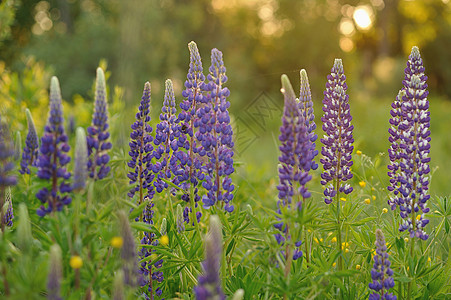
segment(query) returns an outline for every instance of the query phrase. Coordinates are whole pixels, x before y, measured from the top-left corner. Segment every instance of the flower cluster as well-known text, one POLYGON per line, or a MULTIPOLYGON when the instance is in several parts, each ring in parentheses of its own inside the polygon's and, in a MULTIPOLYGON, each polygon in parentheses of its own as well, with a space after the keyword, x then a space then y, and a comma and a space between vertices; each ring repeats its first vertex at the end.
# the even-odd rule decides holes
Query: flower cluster
POLYGON ((109 143, 108 120, 107 102, 106 91, 106 87, 104 73, 102 69, 98 67, 97 71, 95 95, 95 102, 94 113, 92 119, 92 125, 87 129, 88 135, 87 139, 88 149, 88 156, 89 158, 88 163, 89 177, 96 179, 103 179, 108 175, 110 168, 107 164, 110 158, 107 153, 112 147, 111 141, 109 143))
POLYGON ((391 144, 389 154, 391 162, 388 174, 391 178, 389 189, 395 196, 389 202, 393 210, 396 205, 400 207, 400 214, 403 219, 399 229, 401 231, 409 230, 410 236, 426 240, 428 236, 423 229, 430 221, 423 216, 430 210, 425 205, 430 196, 428 192, 430 166, 429 168, 430 156, 430 118, 427 86, 426 82, 427 78, 418 47, 413 47, 407 63, 402 89, 393 105, 392 116, 390 121, 391 127, 389 131, 391 144))
POLYGON ((72 187, 74 191, 84 189, 86 184, 86 180, 88 176, 87 160, 88 160, 86 137, 85 132, 83 128, 79 127, 76 131, 76 142, 74 164, 74 172, 73 183, 72 187))
POLYGON ((320 161, 323 165, 324 171, 321 175, 321 184, 325 186, 324 195, 326 204, 332 203, 334 197, 339 193, 350 194, 353 189, 350 185, 343 183, 353 177, 350 168, 353 164, 352 159, 353 143, 354 141, 352 132, 353 130, 351 123, 352 118, 350 112, 349 99, 349 95, 346 94, 347 86, 341 59, 336 59, 330 73, 327 77, 326 89, 324 93, 323 106, 324 115, 322 118, 325 135, 321 141, 323 145, 321 153, 323 157, 320 161))
POLYGON ((390 267, 391 263, 390 263, 384 236, 381 230, 377 228, 376 233, 376 254, 374 257, 374 263, 373 267, 371 271, 371 275, 373 282, 369 284, 369 288, 376 291, 369 295, 369 300, 395 300, 398 298, 392 294, 388 292, 389 289, 394 287, 395 283, 392 277, 394 271, 390 267))
POLYGON ((202 156, 206 155, 208 159, 204 166, 205 180, 201 185, 207 190, 207 194, 203 196, 204 207, 208 208, 221 201, 225 204, 224 209, 229 212, 232 212, 234 208, 230 203, 233 198, 232 192, 234 189, 230 175, 234 172, 233 161, 233 149, 234 144, 232 138, 233 133, 230 121, 228 110, 230 103, 227 98, 230 94, 229 88, 222 86, 227 82, 226 69, 224 65, 221 50, 213 49, 211 53, 211 64, 207 78, 209 83, 203 85, 206 93, 201 102, 203 104, 197 111, 196 118, 194 125, 198 130, 196 133, 196 138, 202 146, 202 150, 198 152, 202 156))
POLYGON ((300 112, 304 119, 305 125, 307 129, 311 143, 310 147, 311 147, 310 151, 312 155, 311 167, 312 171, 317 169, 318 165, 313 159, 318 154, 318 150, 315 149, 316 147, 315 141, 317 140, 317 134, 313 131, 316 129, 316 125, 313 118, 315 118, 313 108, 313 104, 310 87, 306 70, 302 69, 300 72, 300 95, 298 103, 299 108, 300 112))
MULTIPOLYGON (((163 260, 161 259, 157 261, 150 261, 142 262, 140 265, 138 273, 139 273, 140 277, 139 283, 141 287, 147 287, 147 291, 143 292, 146 299, 153 299, 153 295, 149 298, 147 294, 161 296, 162 292, 161 287, 155 287, 155 283, 160 283, 164 280, 163 273, 157 270, 162 267, 163 260)), ((147 204, 143 214, 143 222, 152 225, 154 224, 153 219, 154 212, 153 208, 154 204, 152 200, 146 198, 145 201, 149 204, 147 204)), ((155 237, 155 234, 151 232, 144 232, 144 236, 141 240, 141 245, 151 245, 155 246, 158 245, 158 241, 155 237)), ((151 248, 144 247, 143 246, 139 252, 140 260, 150 256, 156 251, 151 248)))
MULTIPOLYGON (((288 78, 286 75, 282 75, 282 92, 284 96, 284 112, 282 118, 282 125, 280 128, 279 140, 281 141, 279 163, 279 178, 280 182, 277 188, 279 191, 278 197, 279 197, 277 214, 282 214, 281 206, 291 209, 301 209, 303 200, 311 196, 310 192, 306 189, 306 184, 310 181, 311 177, 308 173, 312 166, 312 159, 313 155, 312 148, 312 144, 306 123, 302 112, 299 108, 294 91, 288 78)), ((285 234, 285 238, 281 233, 276 234, 276 239, 279 244, 283 244, 290 236, 287 224, 280 222, 274 226, 285 234)), ((296 249, 293 256, 294 260, 302 256, 302 251, 296 249)), ((296 243, 296 248, 300 247, 301 243, 300 241, 296 243)))
POLYGON ((31 114, 29 110, 30 109, 26 109, 26 114, 28 127, 28 131, 26 139, 25 146, 22 153, 22 159, 20 164, 21 168, 19 171, 22 174, 30 174, 29 166, 37 166, 37 161, 39 144, 38 137, 35 125, 31 114))
POLYGON ((41 139, 40 152, 38 159, 38 170, 37 175, 39 178, 51 181, 51 190, 45 187, 38 192, 35 196, 44 204, 37 210, 37 214, 42 217, 49 213, 62 210, 63 205, 70 205, 71 199, 68 194, 71 190, 71 185, 65 181, 70 179, 71 174, 66 170, 65 166, 70 162, 70 158, 66 153, 70 151, 70 146, 67 144, 68 138, 64 130, 64 121, 62 107, 61 93, 57 77, 52 77, 50 89, 50 108, 48 121, 45 127, 45 132, 41 139))
POLYGON ((12 227, 14 218, 12 200, 12 196, 10 187, 7 187, 7 188, 4 195, 5 196, 5 200, 3 205, 0 209, 4 210, 2 214, 3 218, 0 221, 2 222, 2 226, 7 226, 12 227))
POLYGON ((205 259, 202 265, 204 272, 203 276, 200 276, 198 280, 198 285, 193 289, 197 300, 204 300, 215 299, 222 300, 226 299, 221 287, 221 283, 219 274, 220 268, 220 264, 222 253, 222 232, 220 220, 217 216, 210 216, 210 231, 205 240, 205 259))
POLYGON ((136 116, 136 121, 131 125, 132 131, 130 135, 131 140, 129 143, 130 148, 129 155, 132 157, 127 166, 133 169, 128 174, 129 184, 138 184, 131 189, 128 194, 129 198, 133 198, 136 192, 139 192, 139 204, 141 204, 145 196, 151 198, 154 192, 152 182, 155 177, 150 168, 148 168, 151 162, 153 148, 152 143, 153 137, 151 136, 152 128, 148 123, 150 120, 150 111, 151 89, 150 83, 146 81, 144 88, 143 95, 136 116))

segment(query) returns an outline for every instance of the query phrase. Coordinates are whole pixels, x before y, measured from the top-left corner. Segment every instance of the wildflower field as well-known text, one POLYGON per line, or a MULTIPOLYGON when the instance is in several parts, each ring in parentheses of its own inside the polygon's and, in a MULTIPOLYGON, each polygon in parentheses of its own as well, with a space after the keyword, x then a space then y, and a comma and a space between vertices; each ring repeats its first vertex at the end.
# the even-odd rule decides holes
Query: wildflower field
MULTIPOLYGON (((41 86, 35 90, 49 90, 33 103, 18 103, 12 98, 2 100, 0 114, 0 299, 13 299, 311 299, 451 299, 451 202, 449 198, 449 139, 443 137, 443 144, 434 144, 434 136, 450 134, 442 118, 449 118, 451 105, 434 106, 428 97, 427 70, 418 47, 413 47, 405 61, 403 78, 399 78, 399 93, 387 101, 364 103, 349 97, 345 63, 338 58, 330 62, 331 72, 322 79, 324 92, 320 99, 313 100, 307 70, 296 70, 296 77, 280 74, 280 114, 269 121, 276 125, 278 132, 255 140, 247 149, 240 148, 239 117, 229 112, 234 103, 234 91, 228 89, 227 54, 215 48, 201 55, 195 42, 189 42, 188 52, 179 52, 189 58, 188 74, 179 95, 170 78, 164 82, 164 99, 152 98, 153 82, 143 82, 142 98, 127 108, 121 98, 121 90, 108 85, 109 73, 102 64, 93 75, 93 101, 64 102, 58 78, 33 83, 41 86)), ((2 90, 13 84, 14 76, 2 75, 2 90)), ((27 91, 33 91, 30 80, 27 91)))

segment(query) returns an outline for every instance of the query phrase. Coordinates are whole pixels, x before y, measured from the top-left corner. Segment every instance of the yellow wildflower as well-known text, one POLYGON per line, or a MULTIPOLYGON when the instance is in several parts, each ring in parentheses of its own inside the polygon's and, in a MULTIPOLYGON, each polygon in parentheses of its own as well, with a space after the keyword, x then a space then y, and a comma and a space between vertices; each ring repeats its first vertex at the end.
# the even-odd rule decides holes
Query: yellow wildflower
POLYGON ((385 213, 389 212, 388 211, 388 209, 387 208, 383 208, 382 212, 385 213))
POLYGON ((376 196, 373 195, 372 198, 373 201, 376 200, 376 196))
POLYGON ((336 265, 335 261, 332 266, 335 267, 336 265))
POLYGON ((421 215, 417 215, 416 218, 416 220, 420 220, 421 219, 421 215))
POLYGON ((83 263, 83 261, 81 257, 77 255, 75 255, 70 258, 70 263, 69 261, 70 266, 74 269, 80 269, 82 267, 83 263))
POLYGON ((405 237, 404 240, 406 243, 409 242, 409 238, 405 237))
POLYGON ((365 188, 366 186, 366 182, 362 181, 359 182, 360 187, 365 188))
POLYGON ((370 204, 371 202, 372 201, 368 198, 367 197, 364 201, 365 204, 370 204))
POLYGON ((160 242, 163 246, 167 246, 169 243, 169 239, 167 235, 163 235, 162 237, 161 235, 160 242))
POLYGON ((319 244, 319 242, 317 238, 315 237, 314 236, 314 241, 319 244))
POLYGON ((342 201, 346 201, 346 198, 342 197, 339 199, 342 201))
POLYGON ((357 264, 356 267, 357 270, 360 270, 361 269, 361 265, 357 264))
POLYGON ((345 253, 348 253, 349 251, 349 249, 347 247, 345 250, 345 253))
POLYGON ((427 261, 430 262, 431 262, 431 257, 428 257, 427 261))
POLYGON ((114 248, 121 248, 123 245, 123 238, 118 236, 116 236, 111 239, 111 246, 114 248))
POLYGON ((362 152, 359 150, 357 150, 356 153, 358 155, 362 155, 362 152))
POLYGON ((336 236, 335 238, 334 236, 331 240, 332 244, 333 243, 337 242, 336 236))

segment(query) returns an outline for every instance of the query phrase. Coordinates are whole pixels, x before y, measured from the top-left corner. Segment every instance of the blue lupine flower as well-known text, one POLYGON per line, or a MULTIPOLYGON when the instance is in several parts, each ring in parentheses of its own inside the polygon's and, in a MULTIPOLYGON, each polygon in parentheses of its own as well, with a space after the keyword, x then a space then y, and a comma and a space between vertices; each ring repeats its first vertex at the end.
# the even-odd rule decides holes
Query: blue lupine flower
POLYGON ((165 83, 165 92, 163 105, 161 114, 160 115, 160 121, 157 125, 155 131, 155 138, 152 140, 155 146, 152 155, 155 161, 150 167, 156 176, 154 183, 155 191, 159 193, 168 188, 168 184, 161 179, 171 180, 174 184, 178 185, 178 179, 173 173, 177 174, 179 167, 177 158, 174 154, 178 149, 178 137, 180 136, 180 132, 176 123, 176 116, 175 99, 172 82, 169 78, 165 83))
POLYGON ((331 74, 327 76, 326 89, 324 93, 323 106, 324 115, 322 118, 325 135, 321 141, 323 145, 321 153, 323 157, 320 161, 323 165, 324 171, 321 175, 321 184, 325 186, 324 195, 326 204, 330 204, 338 193, 350 194, 354 188, 344 182, 354 177, 349 168, 353 165, 352 159, 353 143, 354 141, 352 132, 354 127, 350 124, 352 119, 350 112, 349 97, 346 93, 347 87, 346 80, 341 59, 335 59, 334 65, 331 70, 331 74), (338 184, 338 191, 335 189, 338 184))
POLYGON ((62 273, 63 269, 62 268, 62 258, 61 251, 60 247, 56 244, 51 246, 49 260, 50 258, 49 268, 49 272, 47 278, 47 300, 62 300, 61 294, 60 289, 61 291, 62 273))
POLYGON ((64 130, 64 121, 62 107, 61 93, 57 77, 52 77, 50 89, 50 108, 48 121, 45 127, 45 132, 41 139, 40 152, 38 160, 38 170, 37 175, 39 178, 47 180, 51 182, 51 186, 50 191, 46 186, 38 192, 35 196, 44 204, 37 210, 37 214, 42 217, 49 213, 62 210, 63 205, 70 205, 71 199, 68 194, 71 190, 71 185, 65 181, 70 179, 71 174, 66 170, 65 166, 70 162, 70 158, 66 153, 70 151, 70 146, 67 144, 68 138, 64 130))
POLYGON ((300 112, 304 119, 307 130, 309 134, 309 138, 311 142, 311 148, 312 156, 311 169, 316 171, 318 164, 313 160, 317 155, 319 150, 315 150, 316 146, 315 142, 317 139, 317 134, 313 131, 316 129, 316 125, 314 121, 315 116, 314 115, 313 104, 309 82, 308 78, 307 73, 304 68, 300 72, 300 95, 298 104, 300 112))
MULTIPOLYGON (((146 299, 153 299, 153 295, 161 296, 162 290, 160 286, 156 287, 156 286, 163 281, 164 277, 162 272, 157 270, 162 267, 163 260, 161 259, 157 261, 149 261, 140 263, 139 272, 141 279, 139 283, 141 287, 147 287, 147 288, 143 295, 147 298, 146 299), (149 298, 148 296, 149 293, 152 296, 149 298)), ((149 204, 147 204, 143 214, 143 222, 153 226, 154 223, 153 218, 154 212, 153 208, 155 203, 150 199, 146 198, 145 201, 149 204)), ((141 245, 151 245, 155 246, 159 244, 154 233, 150 232, 144 232, 144 236, 141 240, 141 245)), ((156 251, 151 248, 146 247, 142 247, 139 253, 140 259, 143 259, 151 255, 156 251)))
POLYGON ((152 152, 153 148, 152 143, 153 138, 151 137, 152 127, 147 123, 151 120, 150 113, 151 87, 150 82, 146 82, 144 88, 143 94, 136 117, 136 121, 131 125, 132 131, 130 135, 131 140, 129 144, 130 148, 129 154, 131 158, 127 165, 133 170, 128 173, 129 184, 136 184, 128 193, 129 198, 133 198, 136 192, 139 192, 138 199, 138 203, 140 204, 144 201, 144 197, 147 196, 151 199, 154 192, 152 182, 155 176, 149 167, 152 157, 152 152))
POLYGON ((86 135, 84 129, 79 126, 76 131, 76 142, 74 164, 74 168, 73 187, 72 185, 73 190, 81 190, 85 188, 86 182, 88 175, 88 168, 87 164, 88 158, 88 154, 86 139, 86 135))
POLYGON ((225 204, 224 209, 229 212, 232 212, 234 208, 230 203, 233 198, 233 193, 234 187, 230 175, 234 172, 233 161, 233 133, 230 121, 228 110, 230 103, 227 99, 230 93, 229 89, 223 85, 227 82, 226 69, 224 65, 221 51, 213 49, 211 53, 211 64, 207 78, 209 83, 204 85, 206 93, 202 99, 202 104, 197 111, 194 126, 198 129, 195 135, 201 146, 199 153, 200 157, 207 156, 208 160, 204 166, 205 180, 201 185, 207 190, 207 194, 203 196, 204 207, 208 208, 221 201, 225 204))
POLYGON ((202 171, 202 166, 203 162, 200 158, 201 154, 205 155, 201 146, 199 146, 195 137, 194 128, 194 124, 196 117, 196 112, 203 100, 203 93, 205 90, 204 77, 201 59, 196 43, 192 41, 188 45, 190 53, 190 65, 185 84, 185 90, 181 93, 185 98, 180 104, 181 111, 178 116, 177 122, 179 125, 180 135, 178 139, 178 151, 174 154, 177 158, 179 162, 179 166, 178 170, 175 174, 180 187, 185 191, 181 198, 185 201, 197 207, 197 203, 200 199, 197 186, 199 180, 204 180, 204 175, 202 171), (189 192, 191 188, 194 190, 194 202, 190 199, 189 192))
POLYGON ((429 183, 430 141, 430 117, 427 86, 426 82, 427 78, 418 47, 413 47, 406 66, 402 90, 394 104, 391 123, 393 127, 390 131, 392 144, 389 152, 391 163, 388 174, 391 178, 391 185, 388 189, 396 195, 389 203, 393 209, 397 204, 400 209, 400 214, 403 219, 399 229, 401 231, 409 230, 410 236, 426 240, 428 236, 423 229, 430 221, 423 216, 431 210, 425 206, 430 196, 428 192, 429 183))
POLYGON ((217 216, 213 215, 210 218, 210 231, 205 240, 205 259, 202 265, 204 271, 203 275, 198 278, 198 285, 193 289, 197 300, 213 300, 215 299, 222 300, 226 299, 221 287, 221 282, 219 274, 222 254, 222 232, 220 220, 217 216))
POLYGON ((393 271, 390 267, 391 263, 390 263, 384 236, 381 230, 377 228, 376 233, 376 254, 374 257, 374 263, 373 267, 371 271, 371 275, 373 282, 369 284, 369 288, 376 291, 369 295, 369 300, 395 300, 398 298, 392 294, 388 292, 389 289, 394 287, 395 283, 392 277, 393 271))
POLYGON ((10 187, 7 187, 5 191, 5 196, 4 194, 5 200, 2 208, 1 206, 0 209, 4 210, 4 214, 2 214, 3 218, 1 219, 3 223, 1 227, 6 226, 12 227, 14 218, 12 200, 12 196, 10 187))
MULTIPOLYGON (((284 96, 284 112, 282 118, 282 125, 280 128, 279 140, 281 141, 280 152, 279 178, 280 182, 277 188, 279 191, 278 197, 279 197, 277 213, 281 214, 281 207, 301 209, 303 200, 311 196, 310 192, 306 189, 306 184, 310 181, 311 177, 308 173, 312 166, 312 158, 314 153, 312 151, 312 143, 310 139, 310 134, 302 112, 299 108, 291 83, 286 75, 282 75, 282 92, 284 96)), ((290 237, 288 230, 288 226, 282 222, 274 226, 284 234, 276 233, 276 239, 280 245, 284 244, 286 239, 290 237)), ((298 249, 302 243, 300 241, 296 243, 296 248, 292 259, 297 259, 302 256, 302 252, 298 249)))
POLYGON ((21 168, 19 171, 22 174, 30 174, 29 166, 37 166, 38 151, 39 145, 38 137, 35 125, 30 111, 26 108, 26 115, 27 119, 28 129, 25 146, 22 153, 21 168))
POLYGON ((107 104, 106 87, 104 73, 101 68, 97 68, 94 114, 92 118, 92 125, 87 129, 88 135, 87 139, 88 149, 88 158, 89 156, 88 164, 89 176, 96 180, 105 178, 108 174, 111 168, 107 164, 110 158, 107 152, 113 147, 109 139, 110 135, 108 131, 108 115, 107 104))

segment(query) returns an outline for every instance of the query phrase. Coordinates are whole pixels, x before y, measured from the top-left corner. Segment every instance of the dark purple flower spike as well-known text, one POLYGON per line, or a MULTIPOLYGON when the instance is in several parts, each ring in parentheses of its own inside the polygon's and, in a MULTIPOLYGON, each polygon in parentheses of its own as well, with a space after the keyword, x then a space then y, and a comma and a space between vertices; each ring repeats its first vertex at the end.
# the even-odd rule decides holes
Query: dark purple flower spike
POLYGON ((108 123, 108 114, 107 103, 106 86, 104 73, 101 68, 97 68, 94 114, 93 114, 91 126, 87 129, 88 134, 87 138, 88 150, 88 158, 89 156, 88 164, 89 176, 96 180, 105 178, 108 174, 111 168, 107 164, 110 158, 107 152, 113 147, 109 140, 110 134, 108 131, 109 126, 108 123))
POLYGON ((354 188, 344 182, 354 177, 349 168, 353 165, 352 158, 353 144, 353 125, 351 125, 352 118, 350 112, 349 97, 346 93, 347 87, 346 80, 341 59, 336 59, 330 75, 327 76, 326 89, 324 93, 323 106, 324 115, 322 118, 323 124, 324 138, 320 140, 323 143, 322 152, 323 158, 319 161, 323 164, 324 171, 321 175, 321 184, 326 186, 324 193, 326 205, 332 203, 334 197, 337 197, 339 193, 350 194, 354 188))
POLYGON ((202 104, 197 111, 197 118, 193 124, 198 130, 195 135, 200 144, 202 150, 198 152, 202 158, 206 155, 207 161, 204 166, 205 180, 201 185, 207 190, 207 194, 203 196, 204 207, 209 208, 217 203, 221 203, 227 212, 232 212, 234 208, 231 202, 233 195, 234 186, 230 177, 234 171, 233 162, 233 132, 230 123, 230 118, 228 110, 230 103, 227 98, 230 94, 228 88, 223 86, 227 82, 226 69, 223 62, 222 52, 217 49, 213 49, 211 53, 211 64, 207 78, 209 83, 205 85, 206 94, 202 99, 202 104))
POLYGON ((374 263, 373 267, 371 271, 371 277, 373 282, 369 284, 369 288, 375 291, 369 295, 369 300, 395 300, 398 298, 391 293, 388 292, 390 288, 394 287, 395 283, 393 277, 393 271, 390 267, 391 263, 390 263, 384 236, 381 230, 377 228, 376 233, 376 255, 374 255, 374 263))
POLYGON ((38 152, 39 144, 38 137, 35 125, 30 111, 26 108, 26 114, 28 127, 28 131, 26 139, 25 146, 22 153, 21 168, 19 171, 22 174, 30 174, 29 166, 35 167, 37 164, 38 152))
POLYGON ((71 185, 66 182, 70 179, 71 175, 66 169, 66 165, 70 162, 70 157, 66 154, 70 149, 67 136, 64 129, 64 123, 61 94, 59 83, 57 77, 52 77, 50 89, 50 108, 49 115, 44 134, 41 139, 40 151, 38 159, 38 168, 37 177, 50 181, 51 185, 49 190, 46 186, 38 192, 35 196, 44 204, 37 210, 37 214, 42 217, 50 213, 61 210, 63 206, 71 203, 71 198, 68 194, 71 190, 71 185))

